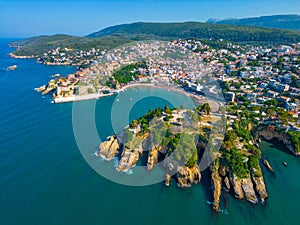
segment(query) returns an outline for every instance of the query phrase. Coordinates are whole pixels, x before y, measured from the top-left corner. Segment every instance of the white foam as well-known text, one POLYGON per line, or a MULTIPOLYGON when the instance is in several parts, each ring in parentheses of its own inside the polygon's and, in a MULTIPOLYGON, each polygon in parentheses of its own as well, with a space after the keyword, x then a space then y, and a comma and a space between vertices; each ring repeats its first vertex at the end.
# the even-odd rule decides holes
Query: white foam
POLYGON ((226 215, 229 215, 229 213, 227 209, 220 209, 219 212, 226 215))

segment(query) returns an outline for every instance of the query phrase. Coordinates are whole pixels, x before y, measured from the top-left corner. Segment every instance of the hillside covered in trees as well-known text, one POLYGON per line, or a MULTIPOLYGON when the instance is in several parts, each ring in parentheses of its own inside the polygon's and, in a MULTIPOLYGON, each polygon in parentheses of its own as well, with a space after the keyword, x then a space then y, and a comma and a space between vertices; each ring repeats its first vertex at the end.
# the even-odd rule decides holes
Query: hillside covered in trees
POLYGON ((300 32, 258 27, 203 23, 197 22, 173 23, 151 23, 137 22, 139 23, 126 24, 109 27, 84 37, 80 37, 68 35, 60 34, 49 36, 45 35, 26 39, 24 40, 11 43, 11 47, 16 47, 14 54, 18 56, 40 56, 45 53, 58 47, 63 48, 70 48, 74 50, 88 50, 92 48, 101 49, 99 50, 106 49, 106 50, 134 41, 154 39, 164 40, 193 38, 210 41, 223 39, 222 40, 240 43, 251 44, 255 43, 276 44, 286 44, 300 42, 300 32))
POLYGON ((86 37, 92 38, 101 37, 114 34, 134 34, 153 35, 161 37, 176 38, 181 38, 220 39, 237 42, 257 42, 280 43, 285 43, 298 42, 300 37, 300 33, 295 31, 290 31, 257 27, 214 24, 196 22, 174 23, 151 23, 137 22, 139 23, 126 24, 109 27, 97 32, 91 34, 86 37))

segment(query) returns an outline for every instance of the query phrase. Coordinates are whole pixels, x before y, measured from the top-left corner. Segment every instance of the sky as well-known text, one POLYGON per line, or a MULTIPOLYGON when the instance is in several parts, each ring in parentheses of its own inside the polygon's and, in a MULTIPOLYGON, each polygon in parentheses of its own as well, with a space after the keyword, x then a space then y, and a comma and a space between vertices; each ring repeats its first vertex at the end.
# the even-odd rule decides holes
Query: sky
POLYGON ((210 18, 217 18, 221 19, 232 18, 242 18, 266 15, 293 14, 300 14, 300 0, 97 0, 0 0, 0 37, 28 37, 47 34, 48 35, 60 33, 81 36, 97 31, 109 26, 120 24, 135 22, 172 22, 195 21, 203 22, 210 18))

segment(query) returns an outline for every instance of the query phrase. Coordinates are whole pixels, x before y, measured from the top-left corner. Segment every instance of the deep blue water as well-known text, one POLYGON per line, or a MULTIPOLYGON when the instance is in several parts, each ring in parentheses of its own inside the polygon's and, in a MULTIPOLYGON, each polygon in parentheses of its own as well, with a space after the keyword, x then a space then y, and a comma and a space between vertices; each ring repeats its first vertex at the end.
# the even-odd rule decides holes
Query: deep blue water
MULTIPOLYGON (((229 203, 226 213, 214 214, 206 201, 211 201, 210 186, 205 175, 201 184, 185 190, 178 189, 174 181, 168 189, 161 182, 150 186, 136 187, 126 186, 111 181, 101 176, 90 167, 81 154, 73 132, 72 115, 73 103, 51 104, 50 96, 44 98, 33 89, 46 83, 54 73, 65 75, 75 71, 73 67, 46 66, 38 64, 33 59, 11 59, 6 54, 11 51, 7 45, 8 39, 0 39, 0 179, 0 225, 30 225, 39 224, 59 225, 100 224, 107 225, 114 224, 131 225, 138 224, 177 225, 202 224, 215 224, 250 225, 254 224, 297 225, 300 220, 299 207, 300 174, 299 159, 285 153, 271 143, 263 142, 261 146, 263 157, 268 158, 275 171, 275 175, 271 174, 263 168, 268 191, 270 196, 265 206, 255 206, 243 201, 237 201, 230 196, 226 196, 229 203), (19 67, 14 71, 5 71, 7 67, 16 63, 19 67), (282 161, 288 161, 287 169, 282 165, 282 161)), ((175 93, 147 88, 129 90, 121 95, 125 98, 114 96, 93 101, 77 103, 84 109, 95 106, 94 118, 99 138, 103 139, 114 132, 113 127, 122 127, 126 122, 143 114, 149 109, 159 106, 163 106, 167 103, 165 99, 171 98, 173 104, 178 105, 187 103, 187 99, 175 93), (121 108, 136 100, 140 96, 165 96, 161 98, 155 97, 145 98, 133 106, 128 117, 121 108), (115 116, 121 120, 118 124, 111 124, 111 113, 113 104, 120 104, 115 116), (117 103, 115 98, 120 98, 117 103)), ((102 162, 93 155, 94 148, 100 143, 91 139, 83 147, 92 163, 107 166, 107 170, 114 171, 109 163, 102 162)), ((82 116, 79 121, 84 125, 88 123, 89 118, 82 116)), ((85 135, 89 134, 89 127, 79 131, 85 135)), ((132 176, 124 174, 115 176, 132 176)))

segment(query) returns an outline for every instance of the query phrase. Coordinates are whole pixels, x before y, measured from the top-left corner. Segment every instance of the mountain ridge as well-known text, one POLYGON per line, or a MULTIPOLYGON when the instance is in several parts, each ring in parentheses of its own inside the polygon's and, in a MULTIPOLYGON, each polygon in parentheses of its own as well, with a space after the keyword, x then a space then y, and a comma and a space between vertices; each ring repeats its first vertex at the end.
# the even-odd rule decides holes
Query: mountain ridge
POLYGON ((273 28, 266 28, 255 26, 249 26, 225 24, 206 23, 198 22, 178 22, 170 23, 148 22, 135 22, 135 23, 116 25, 118 26, 111 26, 85 36, 89 38, 96 38, 118 34, 122 35, 126 34, 135 35, 149 35, 167 38, 179 38, 183 39, 186 38, 209 39, 221 39, 236 42, 263 42, 276 43, 285 42, 290 43, 295 42, 299 42, 300 32, 273 28))
POLYGON ((225 24, 238 25, 251 26, 255 26, 269 28, 275 28, 280 29, 293 30, 300 31, 300 15, 296 14, 288 14, 284 15, 280 15, 260 16, 258 17, 240 18, 241 19, 235 18, 219 19, 215 18, 211 18, 206 21, 206 23, 217 24, 225 24))
POLYGON ((288 44, 300 42, 300 32, 296 31, 249 26, 221 24, 194 22, 177 22, 171 23, 149 22, 138 22, 107 27, 101 30, 82 37, 60 34, 50 36, 44 35, 30 38, 12 43, 12 46, 19 48, 14 52, 17 56, 40 55, 57 47, 70 48, 80 50, 95 48, 104 49, 110 49, 132 41, 153 40, 159 40, 182 39, 193 38, 203 40, 217 41, 222 40, 239 43, 244 43, 249 44, 253 43, 272 44, 288 44))

